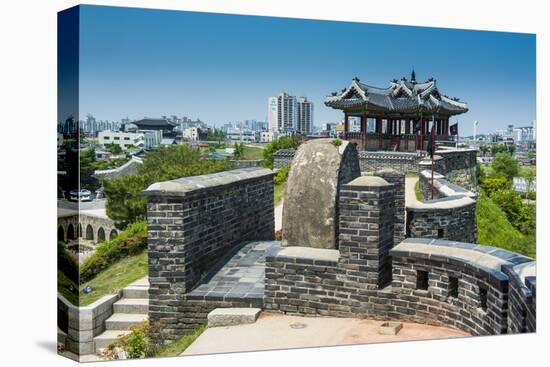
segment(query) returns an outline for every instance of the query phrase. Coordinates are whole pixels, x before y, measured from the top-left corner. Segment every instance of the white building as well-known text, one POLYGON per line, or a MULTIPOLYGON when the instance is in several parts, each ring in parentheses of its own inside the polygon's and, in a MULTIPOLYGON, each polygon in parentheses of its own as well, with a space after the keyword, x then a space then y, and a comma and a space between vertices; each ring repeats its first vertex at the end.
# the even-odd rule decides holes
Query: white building
POLYGON ((271 97, 268 101, 268 118, 270 126, 274 126, 274 131, 283 132, 295 132, 297 128, 297 101, 295 96, 291 96, 284 92, 275 97, 271 97), (271 111, 274 105, 275 110, 271 111))
POLYGON ((98 133, 98 139, 99 143, 104 147, 113 144, 120 146, 124 150, 131 146, 140 148, 145 147, 145 138, 143 133, 124 132, 118 131, 102 131, 98 133))
POLYGON ((313 127, 313 104, 310 100, 309 102, 306 97, 300 97, 297 101, 297 123, 296 130, 304 134, 311 134, 313 127))
POLYGON ((163 138, 163 134, 162 130, 139 130, 138 133, 143 133, 144 137, 144 144, 145 149, 149 150, 158 148, 160 145, 163 138))
POLYGON ((182 132, 183 137, 192 141, 196 141, 199 140, 199 136, 198 129, 197 127, 189 127, 185 129, 182 132))
POLYGON ((275 139, 276 135, 276 133, 272 131, 259 131, 257 132, 256 133, 256 141, 260 143, 270 143, 275 139))
POLYGON ((227 140, 229 140, 235 142, 255 142, 255 133, 252 131, 247 129, 233 128, 228 128, 226 132, 227 140))

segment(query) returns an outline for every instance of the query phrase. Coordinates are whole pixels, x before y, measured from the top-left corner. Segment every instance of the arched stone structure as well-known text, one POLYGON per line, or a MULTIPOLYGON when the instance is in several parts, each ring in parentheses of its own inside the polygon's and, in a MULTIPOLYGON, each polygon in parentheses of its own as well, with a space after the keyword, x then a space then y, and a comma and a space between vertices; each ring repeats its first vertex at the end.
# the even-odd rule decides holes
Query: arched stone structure
POLYGON ((94 232, 93 228, 89 223, 86 227, 85 239, 93 241, 94 239, 94 232))
POLYGON ((66 240, 65 234, 65 230, 62 225, 58 226, 57 236, 57 240, 60 241, 66 242, 67 238, 66 240))
POLYGON ((105 231, 102 226, 98 229, 97 238, 98 243, 104 242, 106 237, 105 236, 105 231))
POLYGON ((96 216, 82 213, 79 215, 71 213, 70 214, 58 216, 58 238, 62 238, 60 233, 63 232, 64 241, 76 240, 80 238, 90 241, 97 244, 106 240, 108 235, 110 240, 118 233, 118 229, 115 227, 115 223, 110 219, 102 216, 96 216))
POLYGON ((114 229, 112 229, 109 234, 109 240, 113 240, 118 234, 118 232, 114 229))
POLYGON ((69 223, 67 229, 67 241, 71 240, 76 239, 74 226, 73 225, 72 223, 69 223))

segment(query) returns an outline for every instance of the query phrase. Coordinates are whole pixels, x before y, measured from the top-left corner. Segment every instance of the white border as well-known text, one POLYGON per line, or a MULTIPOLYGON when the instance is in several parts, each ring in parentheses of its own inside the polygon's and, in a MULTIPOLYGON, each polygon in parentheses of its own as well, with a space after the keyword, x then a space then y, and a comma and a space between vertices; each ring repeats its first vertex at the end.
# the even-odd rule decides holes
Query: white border
MULTIPOLYGON (((39 1, 12 1, 1 4, 0 18, 2 75, 0 79, 2 136, 0 140, 1 206, 0 305, 0 361, 5 365, 65 366, 75 364, 54 353, 56 329, 55 246, 56 233, 55 196, 56 189, 55 132, 56 110, 56 12, 76 4, 72 1, 57 0, 39 1)), ((543 1, 490 2, 477 0, 443 1, 398 0, 350 1, 247 0, 191 1, 102 0, 92 2, 101 5, 113 5, 323 19, 537 33, 537 134, 540 143, 550 138, 546 132, 543 100, 550 100, 548 89, 549 42, 548 13, 543 1)), ((415 342, 297 350, 277 352, 262 352, 117 362, 121 366, 285 366, 304 365, 340 366, 344 364, 363 365, 452 366, 479 365, 496 366, 540 364, 547 344, 548 319, 545 314, 548 297, 546 259, 549 255, 547 230, 543 227, 550 217, 539 209, 538 256, 538 335, 499 336, 445 341, 415 342)), ((548 175, 538 163, 538 209, 547 208, 548 198, 545 189, 548 175)), ((538 162, 548 162, 547 144, 538 144, 538 162)), ((93 366, 108 365, 102 362, 93 366)))

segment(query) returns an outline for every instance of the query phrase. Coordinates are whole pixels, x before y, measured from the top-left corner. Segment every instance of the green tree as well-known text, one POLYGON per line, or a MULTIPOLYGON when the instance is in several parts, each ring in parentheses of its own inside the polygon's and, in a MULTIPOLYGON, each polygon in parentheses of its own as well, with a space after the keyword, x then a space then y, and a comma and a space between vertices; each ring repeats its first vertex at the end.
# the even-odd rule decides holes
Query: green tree
POLYGON ((497 153, 492 163, 492 167, 495 175, 498 176, 502 176, 506 177, 511 180, 514 177, 518 175, 519 170, 519 166, 516 158, 512 157, 509 153, 497 153))
POLYGON ((486 178, 481 181, 481 187, 487 195, 491 196, 494 193, 500 190, 512 190, 512 182, 505 177, 500 177, 492 177, 486 178))
POLYGON ((508 148, 503 144, 496 144, 491 146, 491 152, 493 156, 498 155, 496 154, 501 153, 508 152, 508 148))
POLYGON ((511 190, 498 190, 491 195, 491 199, 503 211, 510 222, 513 226, 519 229, 522 227, 523 206, 524 206, 519 195, 511 190))
POLYGON ((244 144, 242 143, 235 143, 233 148, 234 148, 233 158, 237 160, 242 159, 244 154, 244 144))
POLYGON ((213 173, 232 169, 233 165, 226 161, 215 161, 202 157, 198 150, 194 150, 186 145, 175 145, 166 147, 162 147, 158 150, 150 152, 145 155, 143 164, 139 166, 135 175, 127 175, 114 179, 108 179, 102 180, 105 194, 107 200, 106 205, 107 215, 121 227, 125 227, 127 224, 146 217, 146 199, 142 192, 153 183, 184 177, 213 173))
POLYGON ((303 141, 300 136, 286 136, 276 139, 271 143, 266 146, 263 152, 263 157, 262 166, 273 169, 273 165, 274 161, 273 154, 277 151, 281 149, 297 149, 303 141))
POLYGON ((94 148, 88 148, 90 149, 83 150, 79 152, 80 172, 80 184, 81 188, 90 189, 88 190, 94 191, 99 188, 99 182, 96 178, 92 176, 95 170, 96 160, 96 153, 94 148))
POLYGON ((490 150, 488 146, 484 145, 481 145, 479 148, 482 153, 483 156, 485 156, 489 151, 490 150))
POLYGON ((526 169, 522 175, 526 182, 526 199, 529 200, 530 195, 532 191, 534 182, 536 178, 536 171, 533 169, 526 169))
POLYGON ((532 151, 528 151, 527 153, 527 157, 530 159, 534 159, 535 157, 535 153, 532 151))
POLYGON ((111 144, 106 145, 106 148, 111 154, 116 155, 121 154, 122 152, 122 148, 118 145, 113 143, 109 143, 111 144))

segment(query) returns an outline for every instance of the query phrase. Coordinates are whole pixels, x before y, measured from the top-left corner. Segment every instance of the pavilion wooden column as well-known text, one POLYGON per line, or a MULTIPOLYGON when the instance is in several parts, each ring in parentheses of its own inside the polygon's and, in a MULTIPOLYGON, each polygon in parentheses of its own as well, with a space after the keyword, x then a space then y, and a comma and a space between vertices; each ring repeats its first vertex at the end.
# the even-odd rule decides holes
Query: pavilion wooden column
POLYGON ((347 139, 347 134, 349 130, 349 116, 347 112, 345 112, 344 121, 344 139, 347 139))
POLYGON ((376 131, 378 139, 378 148, 381 149, 381 143, 382 125, 382 120, 380 117, 376 117, 376 131))
POLYGON ((361 148, 362 150, 366 150, 365 146, 365 142, 366 124, 366 117, 365 113, 362 113, 360 117, 360 130, 361 144, 361 148))

